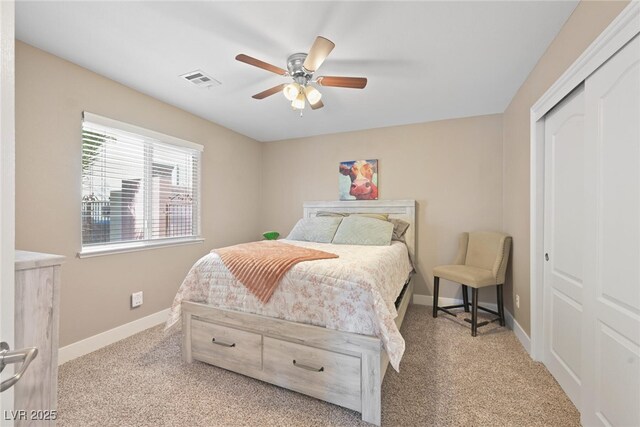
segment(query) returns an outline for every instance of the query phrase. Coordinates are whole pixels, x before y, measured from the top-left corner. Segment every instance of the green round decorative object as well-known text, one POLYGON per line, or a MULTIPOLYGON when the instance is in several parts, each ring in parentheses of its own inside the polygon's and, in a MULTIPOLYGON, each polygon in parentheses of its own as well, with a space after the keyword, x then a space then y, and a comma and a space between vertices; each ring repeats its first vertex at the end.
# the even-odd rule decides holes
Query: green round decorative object
POLYGON ((276 240, 279 236, 280 235, 279 232, 275 231, 268 231, 264 233, 263 232, 263 237, 267 240, 276 240))

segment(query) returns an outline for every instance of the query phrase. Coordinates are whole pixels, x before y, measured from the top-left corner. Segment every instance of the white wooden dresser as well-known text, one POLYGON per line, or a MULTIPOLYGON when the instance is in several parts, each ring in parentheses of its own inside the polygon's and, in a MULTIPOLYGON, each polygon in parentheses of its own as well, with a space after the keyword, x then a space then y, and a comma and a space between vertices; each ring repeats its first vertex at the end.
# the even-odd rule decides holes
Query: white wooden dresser
POLYGON ((60 268, 65 259, 63 256, 25 251, 16 251, 15 260, 15 348, 37 347, 38 354, 15 387, 14 408, 27 411, 27 420, 18 420, 15 426, 51 426, 55 424, 55 415, 51 417, 51 411, 56 411, 57 401, 58 342, 60 279, 60 268))

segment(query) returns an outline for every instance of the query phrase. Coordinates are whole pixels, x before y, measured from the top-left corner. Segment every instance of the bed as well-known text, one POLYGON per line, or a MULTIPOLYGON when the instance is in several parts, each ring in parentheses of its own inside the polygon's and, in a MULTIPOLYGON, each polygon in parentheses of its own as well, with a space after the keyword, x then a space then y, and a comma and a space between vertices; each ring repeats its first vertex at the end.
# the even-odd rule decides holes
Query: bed
POLYGON ((300 263, 287 273, 270 301, 262 307, 244 294, 241 286, 233 286, 225 269, 215 266, 221 263, 215 254, 204 257, 192 269, 175 299, 168 325, 181 319, 183 334, 183 359, 188 363, 198 360, 264 381, 360 412, 364 421, 377 425, 381 423, 381 384, 390 361, 396 370, 405 347, 399 331, 413 293, 409 259, 415 259, 415 200, 396 201, 306 202, 303 206, 303 217, 311 218, 321 211, 341 213, 384 213, 409 223, 404 243, 395 242, 388 248, 361 247, 362 252, 348 246, 305 242, 286 242, 338 253, 341 264, 335 259, 300 263), (343 280, 341 276, 327 274, 321 281, 322 271, 337 270, 336 266, 350 271, 352 275, 363 279, 343 280), (369 305, 371 315, 359 314, 358 306, 369 305), (313 310, 326 301, 328 308, 313 310), (308 277, 311 285, 300 285, 308 277), (292 298, 293 294, 302 294, 303 298, 292 298), (363 262, 366 257, 371 259, 368 264, 363 262), (345 310, 333 309, 348 306, 345 310), (305 310, 299 307, 307 303, 305 310))

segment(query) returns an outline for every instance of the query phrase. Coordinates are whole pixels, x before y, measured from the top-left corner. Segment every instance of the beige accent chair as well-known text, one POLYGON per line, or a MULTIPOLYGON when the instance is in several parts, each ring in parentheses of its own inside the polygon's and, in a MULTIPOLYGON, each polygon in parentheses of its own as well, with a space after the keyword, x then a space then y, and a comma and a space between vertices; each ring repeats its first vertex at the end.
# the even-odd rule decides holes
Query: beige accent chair
POLYGON ((433 317, 437 318, 438 310, 453 316, 457 315, 449 310, 463 307, 465 312, 469 312, 469 305, 467 288, 472 287, 471 321, 463 319, 471 324, 471 333, 474 338, 477 334, 477 328, 499 320, 501 326, 505 325, 503 298, 503 286, 512 240, 511 236, 503 233, 482 231, 482 232, 463 233, 460 238, 458 253, 454 264, 438 266, 433 269, 434 283, 433 317), (441 278, 462 284, 463 304, 442 307, 438 307, 439 283, 441 278), (497 300, 498 312, 478 306, 478 289, 487 286, 497 286, 497 300), (477 309, 485 311, 498 316, 495 320, 477 323, 477 309))

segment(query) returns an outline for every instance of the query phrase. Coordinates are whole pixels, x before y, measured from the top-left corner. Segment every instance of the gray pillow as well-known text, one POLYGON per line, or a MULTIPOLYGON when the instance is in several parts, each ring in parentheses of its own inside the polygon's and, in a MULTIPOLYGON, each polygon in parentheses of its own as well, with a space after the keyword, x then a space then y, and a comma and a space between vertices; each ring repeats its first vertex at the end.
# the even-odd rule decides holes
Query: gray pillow
POLYGON ((301 218, 287 237, 288 240, 306 241, 322 243, 331 243, 336 231, 342 220, 342 217, 314 217, 310 218, 301 218))
POLYGON ((328 211, 319 211, 316 213, 316 217, 346 217, 350 215, 346 213, 344 213, 332 212, 328 211))
POLYGON ((338 217, 359 216, 368 217, 388 221, 389 214, 365 213, 357 213, 353 214, 336 212, 326 211, 319 211, 316 213, 316 217, 338 217))
POLYGON ((333 239, 332 243, 337 244, 362 245, 385 246, 390 245, 394 227, 391 222, 381 220, 372 218, 357 216, 351 216, 343 219, 338 228, 333 239))
POLYGON ((355 213, 357 214, 352 214, 352 216, 359 216, 373 218, 381 220, 388 221, 389 219, 389 214, 368 213, 367 213, 355 213))
POLYGON ((391 222, 394 226, 392 240, 397 240, 403 242, 405 241, 404 236, 408 229, 411 224, 401 219, 393 218, 389 218, 388 222, 391 222))

